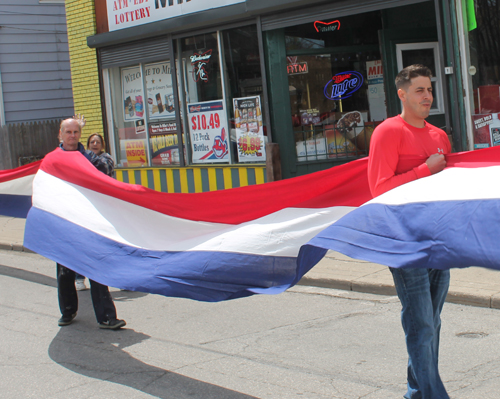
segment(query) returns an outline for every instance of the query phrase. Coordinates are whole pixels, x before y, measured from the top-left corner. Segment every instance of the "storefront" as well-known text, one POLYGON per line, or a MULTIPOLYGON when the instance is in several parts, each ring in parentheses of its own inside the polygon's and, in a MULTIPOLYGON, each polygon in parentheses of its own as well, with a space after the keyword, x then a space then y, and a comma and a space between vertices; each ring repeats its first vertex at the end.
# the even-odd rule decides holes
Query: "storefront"
POLYGON ((473 0, 461 0, 461 7, 457 7, 456 14, 459 32, 461 61, 465 96, 465 113, 468 133, 467 138, 469 150, 485 148, 500 145, 500 54, 498 40, 500 29, 499 20, 500 16, 499 1, 473 0))
MULTIPOLYGON (((107 140, 117 163, 117 179, 139 183, 158 190, 172 192, 197 192, 262 183, 277 178, 268 171, 279 161, 283 178, 310 173, 368 155, 370 136, 377 124, 401 111, 393 84, 395 75, 402 67, 419 62, 433 69, 433 84, 436 96, 429 121, 451 132, 453 123, 448 107, 449 85, 444 76, 440 18, 434 1, 408 0, 389 1, 367 0, 353 3, 344 1, 212 0, 209 7, 201 0, 105 0, 96 2, 97 34, 88 38, 88 46, 98 49, 107 140), (268 149, 279 146, 280 159, 268 149)), ((453 140, 460 142, 460 129, 455 129, 453 140)))

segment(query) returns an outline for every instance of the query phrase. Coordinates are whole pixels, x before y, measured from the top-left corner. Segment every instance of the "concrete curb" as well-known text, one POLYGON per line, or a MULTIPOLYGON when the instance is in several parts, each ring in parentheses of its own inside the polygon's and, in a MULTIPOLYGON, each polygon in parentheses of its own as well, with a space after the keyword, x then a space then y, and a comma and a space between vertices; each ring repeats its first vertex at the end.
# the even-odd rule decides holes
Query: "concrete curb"
MULTIPOLYGON (((321 273, 314 273, 313 276, 307 274, 299 281, 298 285, 325 288, 330 288, 340 290, 381 295, 392 296, 396 295, 395 287, 391 284, 378 282, 362 281, 356 278, 351 279, 333 278, 330 276, 322 276, 321 273)), ((491 293, 484 293, 485 290, 477 289, 477 293, 466 292, 466 290, 458 290, 451 285, 446 301, 452 303, 478 307, 483 307, 495 309, 500 309, 500 292, 491 293)), ((30 253, 36 253, 20 244, 0 242, 0 250, 9 250, 30 253)))
POLYGON ((0 243, 0 250, 11 250, 15 251, 31 253, 35 253, 35 252, 23 246, 24 245, 16 244, 0 243))

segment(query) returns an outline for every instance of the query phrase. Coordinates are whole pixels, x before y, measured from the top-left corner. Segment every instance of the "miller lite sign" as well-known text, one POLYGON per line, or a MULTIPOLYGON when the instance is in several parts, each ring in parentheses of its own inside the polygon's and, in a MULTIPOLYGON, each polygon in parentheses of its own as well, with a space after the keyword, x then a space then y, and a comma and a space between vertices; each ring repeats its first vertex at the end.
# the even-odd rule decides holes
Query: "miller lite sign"
POLYGON ((324 87, 324 94, 328 99, 333 100, 338 100, 347 98, 353 95, 356 91, 360 89, 362 85, 364 80, 362 75, 358 72, 354 71, 350 71, 346 72, 342 72, 335 75, 332 78, 324 87))

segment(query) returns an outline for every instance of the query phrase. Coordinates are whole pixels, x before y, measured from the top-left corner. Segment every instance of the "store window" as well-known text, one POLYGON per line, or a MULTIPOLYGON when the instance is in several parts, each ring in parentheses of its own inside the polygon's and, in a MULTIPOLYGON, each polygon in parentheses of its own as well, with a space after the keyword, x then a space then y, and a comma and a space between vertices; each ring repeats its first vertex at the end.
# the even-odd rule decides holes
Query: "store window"
POLYGON ((265 149, 266 135, 263 120, 262 96, 263 92, 258 41, 255 25, 193 36, 179 40, 178 57, 181 62, 183 89, 179 94, 186 107, 186 130, 190 153, 189 158, 191 163, 197 164, 254 162, 265 162, 265 149))
POLYGON ((132 167, 174 165, 180 165, 180 148, 177 131, 176 116, 177 109, 174 95, 170 60, 161 62, 109 69, 109 76, 111 96, 112 122, 118 167, 132 167))
POLYGON ((334 20, 320 21, 292 27, 286 29, 287 68, 293 129, 298 161, 313 161, 364 156, 368 153, 369 143, 374 127, 387 118, 387 114, 383 84, 383 72, 378 40, 378 31, 381 27, 381 19, 378 11, 334 20))
POLYGON ((466 0, 462 2, 463 7, 457 11, 463 11, 463 23, 464 34, 460 36, 465 40, 465 54, 463 62, 469 101, 469 110, 471 117, 473 137, 469 137, 473 144, 474 149, 478 149, 500 145, 500 54, 498 40, 500 36, 500 25, 499 12, 500 2, 496 0, 466 0))
POLYGON ((158 62, 105 69, 107 107, 111 133, 110 142, 114 144, 118 167, 137 167, 179 165, 186 164, 215 164, 262 163, 266 161, 265 146, 267 139, 263 105, 263 90, 257 30, 255 24, 227 30, 201 34, 177 39, 174 46, 175 63, 168 59, 158 62), (176 73, 172 71, 175 64, 176 73))

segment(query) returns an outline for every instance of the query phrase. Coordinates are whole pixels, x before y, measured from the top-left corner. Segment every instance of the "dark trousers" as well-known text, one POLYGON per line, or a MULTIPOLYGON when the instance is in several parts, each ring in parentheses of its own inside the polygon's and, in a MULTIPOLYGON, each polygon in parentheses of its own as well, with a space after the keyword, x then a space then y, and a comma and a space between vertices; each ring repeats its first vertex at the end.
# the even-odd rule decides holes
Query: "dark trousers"
MULTIPOLYGON (((76 313, 78 309, 78 298, 75 283, 75 272, 57 263, 58 296, 60 311, 63 316, 68 316, 76 313)), ((98 324, 110 320, 116 319, 116 310, 110 293, 108 287, 97 282, 89 279, 90 285, 91 296, 95 314, 98 324)))

